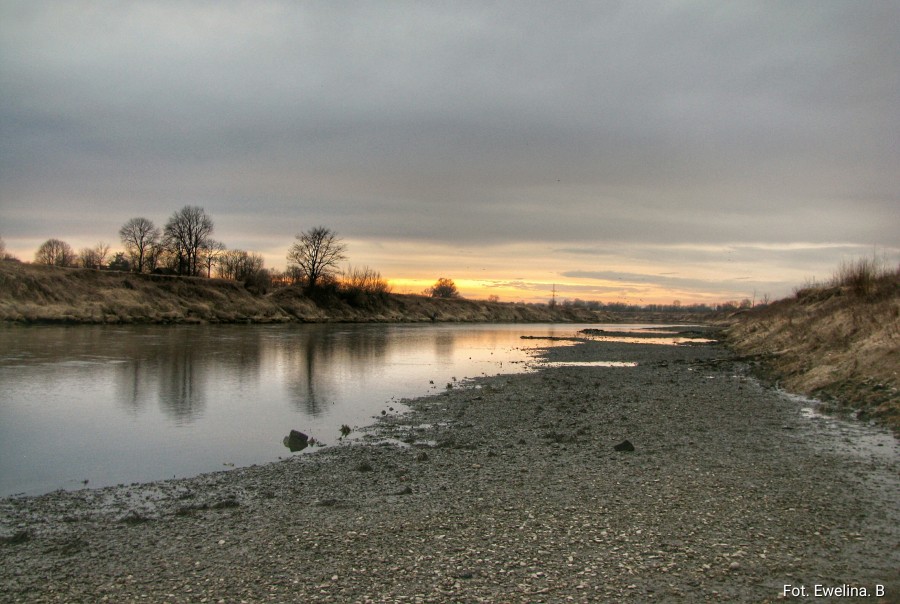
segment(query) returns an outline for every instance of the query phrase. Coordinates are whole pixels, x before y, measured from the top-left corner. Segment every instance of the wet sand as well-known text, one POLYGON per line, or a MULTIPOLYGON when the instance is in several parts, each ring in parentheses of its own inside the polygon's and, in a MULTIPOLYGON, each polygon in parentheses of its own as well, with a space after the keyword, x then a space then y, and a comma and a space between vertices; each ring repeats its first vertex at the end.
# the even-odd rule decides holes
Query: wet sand
POLYGON ((896 601, 900 591, 900 457, 894 438, 875 429, 810 414, 807 404, 760 383, 720 345, 665 346, 590 341, 549 349, 552 362, 625 362, 624 366, 556 366, 529 374, 481 379, 433 396, 409 401, 410 413, 388 416, 346 444, 272 464, 167 482, 0 500, 0 600, 12 602, 311 602, 419 602, 774 601, 783 599, 786 584, 809 595, 787 601, 814 601, 816 587, 870 595, 858 601, 896 601), (635 451, 616 451, 614 446, 628 439, 635 451))

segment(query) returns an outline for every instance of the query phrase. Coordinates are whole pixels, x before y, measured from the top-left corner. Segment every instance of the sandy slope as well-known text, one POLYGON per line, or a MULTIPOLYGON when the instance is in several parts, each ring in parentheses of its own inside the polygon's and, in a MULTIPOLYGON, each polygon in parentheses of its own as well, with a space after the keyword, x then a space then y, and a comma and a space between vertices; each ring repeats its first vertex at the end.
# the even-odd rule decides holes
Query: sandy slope
POLYGON ((873 417, 900 430, 900 302, 900 279, 895 276, 881 280, 868 295, 862 296, 845 287, 813 288, 800 292, 798 296, 734 316, 727 331, 728 341, 739 354, 757 356, 776 379, 787 389, 821 398, 837 409, 856 411, 862 417, 873 417))

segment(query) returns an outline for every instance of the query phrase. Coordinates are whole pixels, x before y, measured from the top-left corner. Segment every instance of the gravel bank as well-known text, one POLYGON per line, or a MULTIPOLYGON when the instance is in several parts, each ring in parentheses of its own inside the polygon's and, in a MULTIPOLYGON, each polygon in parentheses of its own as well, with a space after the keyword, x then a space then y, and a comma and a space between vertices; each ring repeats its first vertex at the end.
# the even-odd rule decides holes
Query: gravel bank
POLYGON ((900 595, 900 485, 897 443, 862 426, 809 415, 802 403, 759 384, 718 345, 674 347, 589 341, 548 351, 551 361, 631 361, 636 367, 554 367, 530 374, 490 378, 410 403, 411 413, 386 417, 354 444, 328 448, 279 463, 153 484, 0 500, 0 600, 7 602, 417 602, 776 601, 788 583, 813 594, 814 586, 866 588, 871 596, 879 584, 887 587, 886 602, 900 595), (636 447, 631 453, 613 450, 625 438, 636 447))

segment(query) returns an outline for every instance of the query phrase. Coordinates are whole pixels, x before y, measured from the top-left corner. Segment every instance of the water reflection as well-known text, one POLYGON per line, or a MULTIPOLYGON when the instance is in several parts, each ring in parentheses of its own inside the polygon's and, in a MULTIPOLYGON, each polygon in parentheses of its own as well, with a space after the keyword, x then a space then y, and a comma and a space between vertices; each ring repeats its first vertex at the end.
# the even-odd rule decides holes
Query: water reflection
POLYGON ((270 335, 275 363, 283 369, 283 377, 293 405, 297 410, 314 417, 322 414, 334 400, 340 385, 350 382, 362 382, 389 354, 388 333, 383 329, 374 330, 361 328, 340 330, 326 326, 312 326, 301 330, 286 330, 270 335))
POLYGON ((168 356, 161 359, 159 375, 159 402, 163 411, 172 419, 179 423, 189 422, 197 418, 201 415, 206 403, 206 397, 204 385, 205 379, 205 366, 198 362, 196 348, 172 350, 168 356))
POLYGON ((295 429, 327 445, 337 442, 342 426, 359 427, 373 423, 372 417, 398 407, 397 398, 422 395, 455 378, 522 369, 527 346, 545 346, 546 342, 522 345, 521 334, 573 334, 578 326, 364 325, 296 325, 292 326, 254 326, 8 327, 0 329, 0 495, 25 491, 32 493, 80 484, 87 478, 93 486, 178 476, 272 460, 286 453, 282 438, 295 429))
POLYGON ((439 332, 434 339, 434 349, 436 358, 442 361, 446 361, 452 358, 454 347, 454 339, 452 333, 448 332, 439 332))
POLYGON ((176 424, 183 425, 202 417, 208 404, 208 389, 227 384, 238 392, 256 389, 261 379, 276 379, 284 384, 295 409, 311 416, 319 416, 330 406, 347 383, 366 383, 383 375, 385 362, 450 364, 459 331, 390 330, 383 327, 311 325, 300 328, 281 327, 268 329, 224 326, 105 328, 101 327, 29 328, 16 345, 22 347, 15 357, 8 355, 0 360, 0 364, 28 363, 32 371, 41 366, 53 366, 57 376, 77 380, 82 376, 110 371, 114 377, 116 404, 135 417, 147 412, 149 406, 154 405, 176 424), (263 376, 264 368, 277 369, 277 376, 263 376), (421 355, 423 345, 431 347, 433 354, 421 355))
POLYGON ((110 341, 102 343, 103 349, 115 358, 116 402, 136 416, 148 405, 156 403, 163 412, 177 424, 189 423, 202 416, 207 404, 207 384, 219 377, 243 385, 255 382, 259 376, 261 352, 260 339, 253 334, 244 334, 240 337, 213 337, 211 333, 200 329, 171 328, 161 333, 157 329, 156 333, 139 332, 132 337, 116 337, 110 341))

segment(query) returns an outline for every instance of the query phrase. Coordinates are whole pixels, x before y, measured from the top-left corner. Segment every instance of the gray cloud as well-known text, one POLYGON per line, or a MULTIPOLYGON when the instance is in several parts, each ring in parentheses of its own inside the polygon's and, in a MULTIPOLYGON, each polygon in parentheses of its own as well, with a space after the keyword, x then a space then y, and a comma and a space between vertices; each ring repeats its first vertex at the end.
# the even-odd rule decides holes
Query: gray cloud
POLYGON ((120 222, 135 214, 151 214, 161 221, 184 203, 204 205, 226 233, 251 241, 288 238, 304 225, 325 223, 356 239, 430 241, 463 245, 541 240, 569 248, 602 241, 641 244, 841 243, 900 247, 897 210, 900 205, 900 74, 900 8, 894 3, 793 2, 591 3, 477 3, 185 2, 59 3, 0 0, 0 219, 5 236, 45 237, 103 229, 98 238, 112 238, 120 222))

